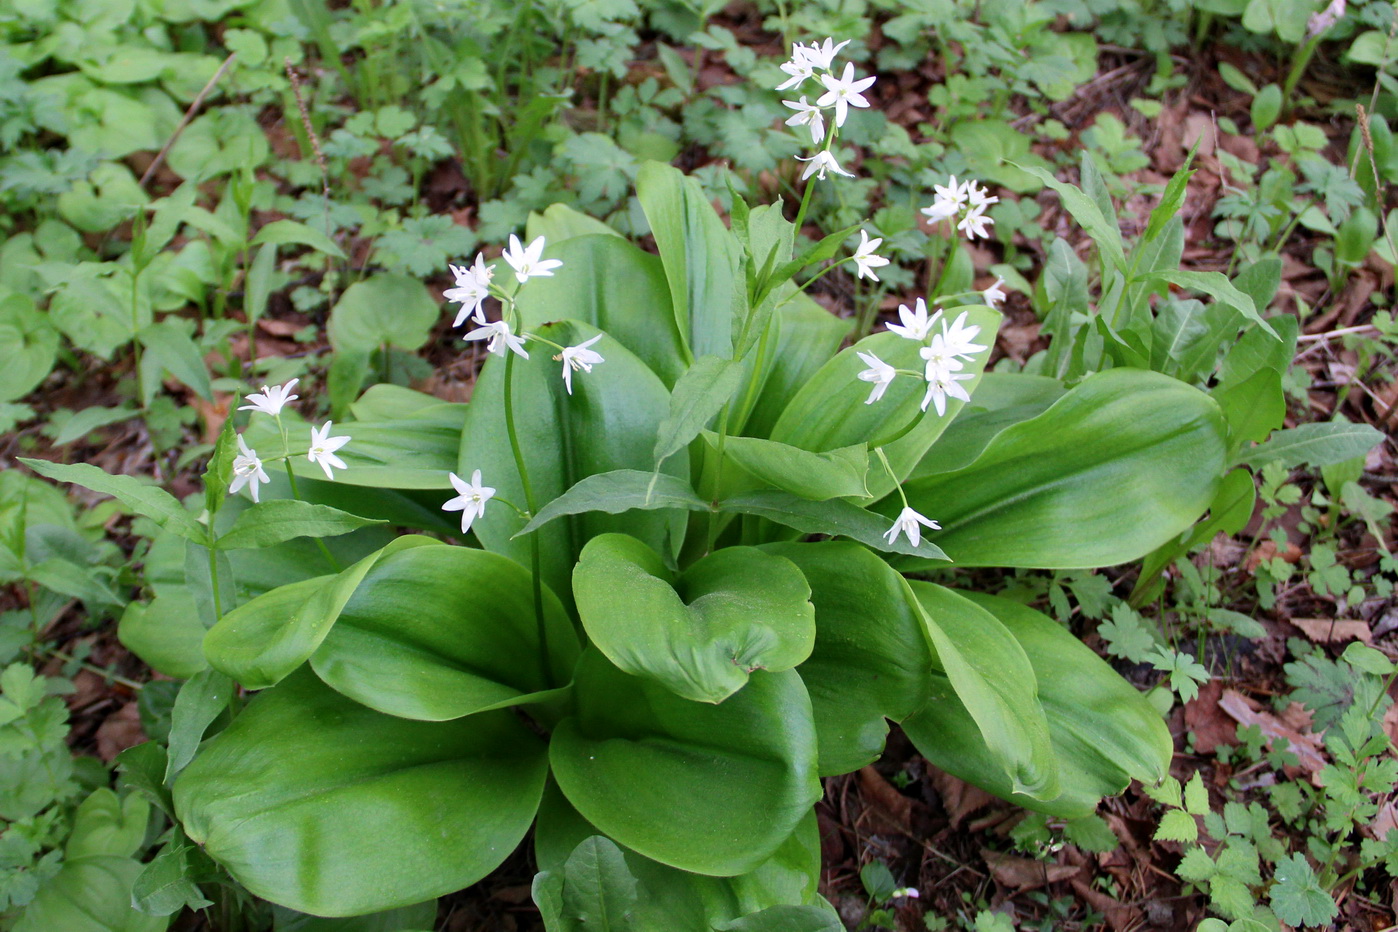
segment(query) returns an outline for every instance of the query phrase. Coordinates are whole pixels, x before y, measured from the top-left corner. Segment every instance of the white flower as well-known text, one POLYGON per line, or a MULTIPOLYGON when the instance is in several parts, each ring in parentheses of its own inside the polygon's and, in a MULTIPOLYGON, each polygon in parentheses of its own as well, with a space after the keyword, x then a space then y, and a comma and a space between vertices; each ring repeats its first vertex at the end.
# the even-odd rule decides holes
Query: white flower
POLYGON ((469 316, 473 316, 478 324, 484 324, 486 320, 484 314, 483 302, 489 295, 490 278, 492 271, 484 266, 483 256, 478 255, 474 267, 462 267, 448 265, 456 279, 455 287, 445 291, 442 296, 449 301, 462 303, 452 327, 460 326, 469 316))
POLYGON ((312 427, 310 445, 307 457, 310 462, 321 466, 329 479, 334 480, 332 468, 346 469, 346 464, 335 453, 351 439, 349 436, 333 437, 329 436, 333 421, 327 421, 320 429, 312 427))
POLYGON ((583 343, 563 349, 560 355, 553 358, 563 362, 563 376, 568 393, 572 395, 571 378, 573 371, 580 370, 587 372, 591 372, 593 365, 601 363, 605 361, 603 357, 595 351, 588 348, 603 337, 601 332, 583 343))
POLYGON ((927 217, 930 222, 934 223, 954 217, 958 210, 957 205, 953 202, 937 198, 931 206, 921 209, 921 213, 927 217))
POLYGON ((801 176, 801 180, 806 180, 814 173, 819 180, 824 180, 827 169, 845 177, 855 177, 853 173, 845 171, 840 167, 832 154, 828 150, 819 152, 815 156, 808 158, 797 157, 797 161, 807 161, 807 165, 801 176))
POLYGON ((910 507, 905 506, 889 530, 883 535, 890 545, 894 543, 900 533, 905 534, 911 544, 915 549, 921 545, 921 525, 933 530, 941 530, 940 526, 936 521, 928 519, 910 507))
POLYGON ((503 252, 503 258, 514 269, 518 283, 523 284, 531 277, 552 277, 554 269, 562 266, 561 260, 544 260, 540 257, 545 246, 545 239, 541 236, 532 241, 527 247, 522 247, 516 235, 510 234, 509 247, 503 252))
POLYGON ((789 75, 788 79, 776 87, 777 92, 798 86, 813 76, 813 67, 806 48, 798 43, 793 45, 792 55, 791 59, 779 66, 783 72, 789 75))
POLYGON ((925 411, 929 403, 933 403, 939 416, 944 416, 947 396, 969 403, 970 396, 958 382, 974 378, 972 373, 957 373, 948 368, 941 368, 932 372, 929 366, 928 379, 928 389, 921 404, 921 409, 925 411))
POLYGON ((993 219, 985 215, 986 204, 978 204, 971 207, 963 218, 957 225, 957 229, 966 233, 968 240, 973 240, 978 236, 988 239, 988 226, 994 223, 993 219))
POLYGON ((268 386, 264 385, 261 392, 250 394, 244 397, 250 404, 238 407, 238 410, 253 410, 274 416, 278 415, 283 407, 290 401, 300 397, 290 392, 300 379, 293 379, 283 385, 275 386, 268 386))
POLYGON ((248 448, 241 434, 238 439, 239 455, 235 456, 232 465, 234 476, 229 488, 229 494, 236 494, 245 485, 249 485, 252 499, 256 504, 259 500, 259 484, 271 481, 255 451, 248 448))
POLYGON ((944 373, 948 374, 959 371, 963 368, 963 364, 950 349, 943 334, 934 334, 929 345, 921 348, 918 353, 925 361, 925 379, 930 382, 940 377, 944 373))
POLYGON ((925 340, 933 325, 940 317, 942 313, 940 309, 929 318, 924 299, 918 298, 915 302, 915 306, 912 311, 905 305, 899 305, 899 315, 902 325, 888 324, 887 329, 905 338, 918 341, 925 340))
POLYGON ((908 887, 900 887, 892 891, 889 898, 909 898, 916 899, 920 897, 919 889, 908 887))
POLYGON ((842 127, 846 119, 849 106, 864 108, 870 107, 869 101, 860 93, 875 83, 876 78, 872 76, 855 81, 853 63, 846 63, 845 69, 841 77, 837 78, 832 74, 823 75, 819 78, 828 91, 817 100, 817 105, 824 107, 834 105, 835 109, 834 123, 838 127, 842 127))
POLYGON ((463 534, 467 532, 474 520, 482 515, 487 501, 495 495, 495 488, 481 486, 482 472, 478 469, 473 472, 469 485, 454 473, 449 473, 449 480, 459 495, 447 501, 441 508, 445 511, 463 511, 461 529, 463 534))
POLYGON ((865 403, 872 404, 880 399, 896 376, 897 370, 883 361, 872 353, 857 352, 858 356, 869 368, 859 373, 857 377, 864 381, 873 383, 873 387, 865 403))
POLYGON ((973 342, 979 333, 979 326, 966 326, 968 313, 963 311, 950 326, 943 320, 943 334, 948 351, 952 356, 969 357, 984 350, 988 347, 973 342))
POLYGON ((798 112, 785 121, 785 125, 792 126, 807 125, 810 130, 813 144, 819 145, 824 139, 825 132, 824 115, 820 108, 807 103, 807 98, 803 95, 796 101, 782 100, 783 105, 798 112))
POLYGON ((980 186, 973 180, 967 180, 964 189, 967 200, 972 207, 987 206, 998 203, 999 198, 995 196, 990 196, 988 189, 980 186))
POLYGON ((834 56, 845 46, 849 44, 849 40, 842 41, 837 46, 832 38, 827 38, 822 45, 813 42, 810 47, 801 49, 801 53, 812 68, 827 71, 831 70, 834 56))
POLYGON ((958 210, 964 205, 970 196, 970 190, 975 182, 969 180, 963 185, 958 183, 955 175, 951 175, 946 186, 934 185, 935 200, 950 203, 958 210))
POLYGON ((486 349, 490 353, 504 357, 509 350, 528 360, 529 354, 523 347, 523 339, 513 333, 506 321, 498 320, 466 333, 463 339, 469 341, 487 339, 486 349))
POLYGON ((868 277, 876 282, 880 280, 873 270, 889 264, 889 259, 873 254, 873 250, 877 248, 882 242, 882 238, 869 239, 867 233, 860 230, 861 241, 852 258, 856 265, 857 276, 861 278, 868 277))
POLYGON ((996 282, 988 288, 981 292, 986 305, 992 308, 996 308, 1007 298, 1007 294, 1001 287, 1005 282, 1004 277, 997 277, 996 282))

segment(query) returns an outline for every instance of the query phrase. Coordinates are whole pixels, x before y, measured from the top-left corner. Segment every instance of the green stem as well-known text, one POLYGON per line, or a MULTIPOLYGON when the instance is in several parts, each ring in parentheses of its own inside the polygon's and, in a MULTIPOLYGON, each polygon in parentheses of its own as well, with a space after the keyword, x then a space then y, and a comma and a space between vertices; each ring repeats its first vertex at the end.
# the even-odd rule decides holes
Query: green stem
MULTIPOLYGON (((516 354, 507 351, 505 365, 503 398, 506 428, 511 449, 524 494, 527 508, 531 519, 538 511, 527 468, 517 434, 513 404, 512 376, 516 354)), ((536 532, 529 535, 533 601, 539 650, 540 672, 543 684, 547 687, 553 685, 549 663, 548 636, 543 607, 541 575, 541 559, 539 539, 536 532)))
POLYGON ((78 660, 72 656, 54 647, 48 646, 38 646, 37 651, 41 653, 67 663, 75 663, 81 668, 98 675, 109 681, 117 683, 135 691, 139 691, 143 688, 143 684, 111 672, 88 662, 78 660))
MULTIPOLYGON (((291 463, 291 454, 289 450, 289 440, 286 429, 278 413, 276 420, 281 431, 283 446, 283 460, 293 498, 301 500, 295 475, 291 463)), ((318 547, 336 573, 342 572, 343 567, 330 551, 322 538, 316 536, 315 540, 318 547)))
POLYGON ((705 556, 713 551, 718 531, 718 496, 722 487, 724 457, 730 407, 726 403, 721 410, 718 428, 718 442, 716 450, 717 457, 715 470, 714 495, 708 517, 705 556))
POLYGON ((905 494, 897 475, 891 466, 885 454, 883 446, 878 446, 873 449, 876 455, 895 484, 895 488, 899 495, 904 508, 909 507, 905 494))
POLYGON ((1291 108, 1292 94, 1322 38, 1323 33, 1306 41, 1300 48, 1293 61, 1282 88, 1282 98, 1284 110, 1289 112, 1291 108))
POLYGON ((223 612, 221 604, 221 598, 217 562, 217 552, 214 545, 212 525, 213 519, 211 515, 209 538, 206 546, 209 556, 209 570, 216 622, 222 618, 223 612))

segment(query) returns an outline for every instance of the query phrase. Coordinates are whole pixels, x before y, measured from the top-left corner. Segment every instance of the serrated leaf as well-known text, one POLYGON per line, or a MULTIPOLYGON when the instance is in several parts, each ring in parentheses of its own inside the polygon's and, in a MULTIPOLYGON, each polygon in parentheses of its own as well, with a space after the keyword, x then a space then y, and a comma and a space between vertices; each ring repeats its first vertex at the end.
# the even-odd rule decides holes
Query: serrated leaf
POLYGON ((1192 815, 1203 815, 1210 810, 1207 790, 1204 785, 1200 774, 1197 771, 1184 787, 1184 809, 1192 815))
POLYGON ((1275 431, 1267 441, 1243 452, 1237 461, 1256 470, 1271 463, 1277 463, 1290 470, 1307 463, 1313 467, 1322 467, 1364 455, 1383 439, 1383 434, 1366 424, 1357 424, 1346 421, 1308 423, 1295 428, 1275 431))
POLYGON ((1195 842, 1198 837, 1198 828, 1193 816, 1183 810, 1173 809, 1163 815, 1153 838, 1157 840, 1187 842, 1195 842))
POLYGON ((1199 846, 1195 846, 1188 849, 1174 872, 1181 879, 1189 882, 1196 883, 1207 881, 1214 876, 1217 871, 1216 865, 1203 848, 1199 846))

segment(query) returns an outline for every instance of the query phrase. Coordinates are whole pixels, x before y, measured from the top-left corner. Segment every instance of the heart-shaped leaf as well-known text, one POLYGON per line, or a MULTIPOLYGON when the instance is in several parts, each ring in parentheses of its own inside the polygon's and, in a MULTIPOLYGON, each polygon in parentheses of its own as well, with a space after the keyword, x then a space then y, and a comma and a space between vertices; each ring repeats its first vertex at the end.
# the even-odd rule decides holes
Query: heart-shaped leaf
POLYGON ((808 584, 799 569, 785 558, 748 547, 725 547, 700 559, 677 577, 666 569, 661 557, 639 540, 622 534, 604 534, 589 541, 573 574, 574 594, 580 617, 592 643, 624 672, 656 681, 681 697, 701 702, 720 703, 745 685, 752 670, 788 670, 808 657, 816 634, 808 584))
POLYGON ((542 604, 546 623, 547 650, 540 643, 528 570, 502 556, 464 547, 418 547, 380 560, 367 574, 310 660, 314 670, 330 687, 378 711, 406 718, 440 721, 520 703, 568 682, 579 648, 573 626, 554 594, 544 588, 542 604), (547 655, 549 669, 540 669, 547 655))
POLYGON ((682 699, 655 682, 620 672, 597 649, 584 650, 575 674, 576 714, 563 720, 554 731, 549 754, 555 778, 566 797, 590 823, 621 844, 674 868, 718 876, 732 876, 754 870, 783 844, 821 793, 816 771, 816 741, 809 700, 797 672, 755 672, 744 688, 718 706, 682 699))
POLYGON ((509 711, 488 712, 445 723, 417 722, 376 713, 325 686, 309 671, 300 671, 254 699, 230 726, 209 742, 174 784, 174 805, 188 835, 254 894, 293 909, 324 916, 346 916, 406 906, 468 886, 499 865, 525 835, 537 809, 547 774, 544 744, 509 711))

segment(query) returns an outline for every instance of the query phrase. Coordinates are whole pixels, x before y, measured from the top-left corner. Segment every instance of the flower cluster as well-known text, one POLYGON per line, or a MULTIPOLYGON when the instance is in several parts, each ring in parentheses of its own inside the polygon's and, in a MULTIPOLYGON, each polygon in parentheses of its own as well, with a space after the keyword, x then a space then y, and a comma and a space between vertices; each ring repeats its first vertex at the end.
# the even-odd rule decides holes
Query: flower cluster
MULTIPOLYGON (((469 317, 477 326, 462 337, 468 341, 485 340, 486 352, 503 357, 512 352, 524 359, 530 358, 524 344, 529 340, 551 342, 533 334, 518 332, 519 318, 513 295, 500 290, 492 291, 494 270, 487 265, 483 254, 478 254, 470 267, 449 265, 456 285, 442 293, 445 299, 462 304, 451 326, 461 326, 469 317), (484 307, 485 298, 493 296, 499 298, 503 304, 500 319, 488 322, 484 307)), ((522 285, 532 278, 552 277, 555 270, 563 265, 561 260, 543 258, 545 237, 537 237, 526 246, 513 233, 501 258, 512 268, 517 284, 522 285)), ((549 343, 561 352, 552 358, 563 363, 562 373, 568 393, 572 395, 572 375, 574 371, 591 372, 592 366, 605 361, 601 355, 588 347, 601 338, 600 334, 576 346, 564 347, 549 343)))
MULTIPOLYGON (((962 372, 965 362, 988 347, 974 342, 981 328, 967 324, 968 312, 962 312, 953 323, 948 324, 941 309, 929 316, 925 301, 919 297, 912 308, 902 304, 899 309, 900 324, 888 324, 888 330, 910 340, 927 343, 918 352, 926 363, 921 376, 928 384, 921 406, 924 411, 933 403, 939 416, 945 415, 947 397, 969 402, 969 395, 959 383, 974 378, 971 373, 962 372), (941 332, 932 332, 939 320, 941 324, 941 332)), ((871 404, 879 400, 900 371, 889 365, 871 353, 858 352, 859 357, 869 367, 858 374, 858 378, 874 384, 865 404, 871 404)))
POLYGON ((796 100, 782 100, 783 105, 796 112, 785 122, 789 126, 806 128, 810 133, 813 145, 822 147, 814 156, 797 159, 808 163, 801 177, 804 181, 813 175, 824 181, 827 171, 853 178, 852 173, 841 168, 830 150, 838 130, 846 121, 850 108, 867 108, 872 105, 862 92, 875 84, 876 77, 856 78, 854 63, 846 62, 842 71, 837 75, 833 58, 849 41, 837 43, 829 37, 823 43, 813 42, 809 47, 798 43, 793 46, 791 59, 779 66, 789 77, 775 89, 781 91, 800 89, 807 81, 816 80, 825 90, 812 104, 804 94, 796 100), (829 113, 832 124, 827 133, 826 121, 829 113))
MULTIPOLYGON (((240 434, 238 438, 238 453, 232 462, 233 476, 229 489, 230 494, 237 494, 244 486, 248 487, 254 503, 259 502, 259 486, 271 480, 265 471, 263 461, 240 434)), ((349 436, 331 437, 330 433, 333 422, 328 421, 319 428, 312 427, 307 459, 323 469, 328 479, 334 480, 332 468, 345 469, 346 465, 335 453, 351 440, 349 436)), ((291 392, 300 379, 293 379, 283 385, 263 387, 261 391, 244 396, 249 403, 238 408, 272 416, 281 424, 280 413, 287 403, 300 397, 291 392)), ((286 446, 286 432, 283 426, 283 442, 286 446)), ((290 456, 289 452, 284 452, 282 459, 290 456)))
POLYGON ((945 220, 954 221, 956 229, 966 234, 968 240, 973 240, 977 237, 988 238, 990 225, 995 221, 985 213, 989 206, 998 202, 999 198, 990 195, 988 190, 971 179, 959 184, 953 174, 946 186, 934 186, 934 203, 920 211, 933 223, 945 220))

